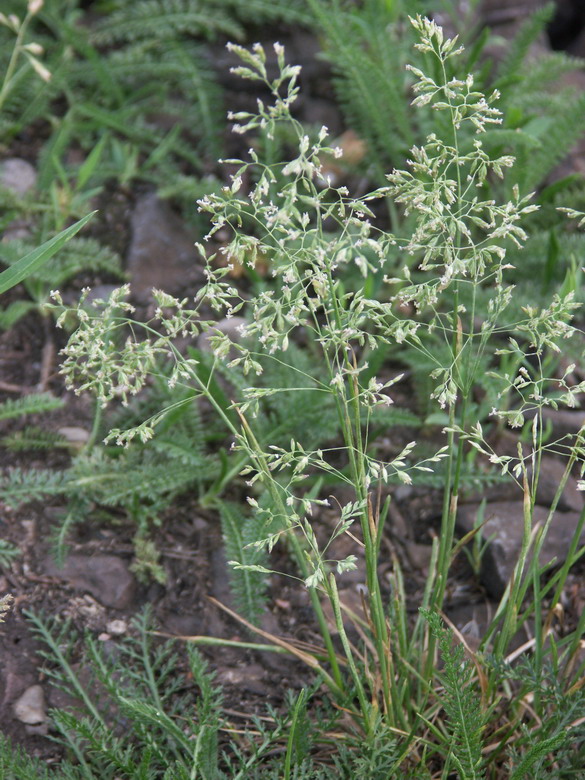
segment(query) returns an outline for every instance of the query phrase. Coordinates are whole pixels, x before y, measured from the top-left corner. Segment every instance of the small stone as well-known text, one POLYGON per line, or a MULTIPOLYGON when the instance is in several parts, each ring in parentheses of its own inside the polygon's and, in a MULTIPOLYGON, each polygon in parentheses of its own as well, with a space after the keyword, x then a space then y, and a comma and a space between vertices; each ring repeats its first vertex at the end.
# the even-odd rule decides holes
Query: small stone
POLYGON ((165 631, 180 636, 195 636, 204 632, 203 616, 197 613, 191 614, 184 614, 180 615, 175 613, 168 613, 165 617, 163 626, 165 631))
POLYGON ((394 490, 392 495, 395 500, 400 503, 408 500, 412 495, 414 490, 412 486, 406 485, 398 485, 394 490))
POLYGON ((99 603, 89 594, 84 595, 71 598, 63 612, 64 617, 76 620, 82 619, 84 625, 93 630, 98 630, 102 628, 105 620, 105 608, 99 603))
POLYGON ((110 634, 115 636, 119 636, 124 634, 127 632, 128 628, 126 621, 119 619, 115 619, 107 623, 106 627, 106 631, 110 634))
POLYGON ((42 724, 46 720, 45 699, 43 690, 40 685, 33 685, 26 689, 22 695, 17 699, 13 705, 14 716, 21 722, 30 725, 35 725, 42 724))
MULTIPOLYGON (((346 630, 350 631, 353 627, 351 619, 345 619, 347 614, 344 608, 346 608, 360 617, 364 619, 364 600, 367 604, 367 594, 365 587, 353 586, 348 587, 341 587, 338 591, 339 601, 342 606, 342 613, 346 630)), ((324 614, 333 632, 337 633, 338 630, 332 606, 329 600, 325 598, 321 601, 324 614)))
POLYGON ((204 532, 208 530, 209 526, 209 521, 198 515, 193 518, 192 523, 194 530, 200 532, 204 532))
POLYGON ((39 724, 32 725, 26 724, 24 728, 25 733, 31 736, 47 736, 49 729, 49 725, 47 721, 39 724))
POLYGON ((88 442, 90 435, 89 431, 83 428, 75 426, 65 426, 58 429, 58 433, 70 444, 76 448, 80 448, 88 442))
POLYGON ((31 164, 24 160, 19 158, 10 158, 3 161, 0 165, 0 186, 10 191, 19 196, 23 196, 36 186, 37 178, 37 173, 35 169, 31 164))
MULTIPOLYGON (((567 462, 549 455, 544 455, 541 460, 535 503, 541 506, 550 507, 554 502, 558 487, 564 475, 567 462)), ((477 503, 484 498, 489 502, 509 501, 514 502, 522 500, 523 492, 521 485, 508 478, 505 482, 499 482, 483 490, 474 490, 463 494, 464 503, 477 503)), ((577 489, 577 480, 571 473, 567 479, 564 490, 559 499, 557 509, 561 511, 581 511, 585 502, 585 495, 577 489)), ((514 457, 516 452, 509 450, 501 454, 508 454, 514 457)), ((532 470, 529 466, 527 475, 531 480, 532 470)))

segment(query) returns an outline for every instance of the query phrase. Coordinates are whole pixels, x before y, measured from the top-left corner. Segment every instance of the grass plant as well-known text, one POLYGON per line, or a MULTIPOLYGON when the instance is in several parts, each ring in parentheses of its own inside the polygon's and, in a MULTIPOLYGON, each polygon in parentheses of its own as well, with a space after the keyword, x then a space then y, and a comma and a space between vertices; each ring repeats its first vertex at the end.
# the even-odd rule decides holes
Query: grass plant
MULTIPOLYGON (((297 578, 308 590, 323 643, 322 652, 311 654, 274 640, 306 662, 348 718, 346 741, 362 740, 354 762, 364 777, 521 777, 538 769, 538 777, 563 777, 580 770, 583 739, 581 645, 584 620, 566 634, 552 628, 569 572, 579 557, 583 512, 566 562, 555 572, 542 572, 538 561, 564 485, 560 484, 545 527, 534 526, 533 511, 541 459, 548 450, 567 455, 566 476, 583 461, 583 429, 552 443, 545 437, 544 410, 577 405, 585 383, 572 380, 574 365, 562 368, 552 359, 574 338, 575 286, 557 293, 541 309, 527 301, 516 318, 508 252, 522 249, 528 237, 521 223, 538 208, 514 179, 514 158, 492 144, 501 123, 497 89, 485 96, 459 65, 463 49, 428 18, 411 18, 421 62, 411 68, 415 108, 432 107, 445 131, 412 148, 407 170, 393 170, 384 186, 357 198, 322 176, 321 160, 341 153, 329 143, 326 127, 311 138, 290 113, 298 94, 299 68, 286 63, 283 46, 274 45, 280 73, 269 78, 264 48, 230 46, 243 62, 236 74, 265 84, 273 100, 258 103, 258 111, 232 114, 235 132, 273 136, 281 122, 297 134, 297 156, 283 164, 265 165, 252 144, 248 159, 226 161, 237 168, 228 186, 198 202, 213 226, 199 249, 206 262, 207 283, 191 303, 154 290, 157 309, 154 320, 144 324, 133 319, 126 285, 105 301, 77 307, 79 325, 64 352, 63 374, 75 392, 94 391, 100 404, 129 401, 144 388, 160 360, 171 362, 168 387, 184 387, 213 408, 238 454, 253 517, 241 536, 249 550, 270 554, 275 545, 284 544, 297 566, 297 578), (465 459, 472 448, 521 486, 524 499, 523 543, 515 571, 477 651, 452 645, 454 635, 441 623, 457 544, 455 529, 465 459), (385 515, 380 495, 391 495, 390 487, 441 468, 444 476, 442 516, 418 616, 409 617, 400 565, 394 560, 389 585, 377 573, 385 515), (298 389, 249 381, 241 399, 227 406, 212 384, 223 363, 249 377, 262 374, 265 363, 285 364, 299 335, 319 356, 319 374, 296 368, 302 391, 329 398, 336 411, 340 441, 310 447, 296 438, 276 444, 255 422, 272 398, 298 389), (386 347, 398 354, 405 344, 431 365, 431 401, 443 420, 443 442, 430 456, 418 457, 414 440, 387 461, 376 457, 369 426, 377 407, 391 406, 394 387, 404 379, 392 366, 379 365, 379 377, 368 372, 370 358, 386 347), (340 599, 338 582, 359 563, 355 553, 336 560, 328 551, 334 538, 349 534, 364 562, 364 616, 348 611, 340 599), (253 266, 258 255, 269 260, 273 281, 243 297, 228 276, 232 263, 253 266), (332 538, 322 542, 318 513, 336 504, 323 491, 318 477, 349 487, 353 497, 340 506, 332 538), (494 420, 527 432, 515 458, 494 453, 483 430, 494 420), (380 199, 392 199, 395 208, 410 216, 411 235, 398 237, 377 226, 374 209, 380 199), (173 340, 179 335, 193 339, 209 330, 214 358, 204 373, 197 357, 180 353, 173 340), (233 340, 200 315, 204 303, 222 316, 246 315, 240 341, 233 340), (344 274, 356 268, 364 278, 381 273, 385 286, 379 299, 345 287, 344 274), (487 364, 494 405, 482 419, 473 391, 484 378, 487 364), (514 654, 511 642, 522 626, 533 626, 534 640, 514 654), (230 239, 209 253, 220 228, 230 239), (334 622, 327 621, 323 602, 329 602, 334 622), (494 189, 493 181, 512 182, 494 189)), ((304 701, 300 696, 292 707, 284 776, 326 777, 326 768, 309 767, 293 750, 304 701)), ((162 409, 132 428, 111 430, 106 440, 124 446, 152 442, 170 409, 162 409)), ((266 578, 273 573, 268 557, 261 565, 247 556, 231 562, 235 570, 266 578)))

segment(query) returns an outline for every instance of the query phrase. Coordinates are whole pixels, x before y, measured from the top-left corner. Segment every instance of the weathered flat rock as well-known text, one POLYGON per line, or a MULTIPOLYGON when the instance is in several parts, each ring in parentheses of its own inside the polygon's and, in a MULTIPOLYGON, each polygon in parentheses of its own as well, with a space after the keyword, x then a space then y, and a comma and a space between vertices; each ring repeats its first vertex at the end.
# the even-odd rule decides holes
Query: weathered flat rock
POLYGON ((543 409, 543 420, 545 424, 549 421, 552 426, 553 438, 561 438, 567 435, 576 435, 585 423, 585 411, 582 409, 577 410, 567 409, 561 409, 557 410, 551 409, 543 409))
MULTIPOLYGON (((544 456, 542 459, 536 497, 536 503, 549 508, 553 502, 566 467, 566 462, 550 456, 544 456)), ((557 508, 562 511, 573 511, 580 512, 585 503, 585 493, 577 489, 578 481, 574 476, 569 475, 563 492, 560 498, 557 508)))
POLYGON ((131 219, 132 236, 127 258, 127 268, 130 273, 133 294, 140 299, 148 299, 152 288, 160 289, 171 294, 177 294, 186 287, 186 277, 197 267, 198 255, 194 245, 194 239, 181 219, 155 194, 150 194, 138 200, 131 219))
POLYGON ((169 612, 164 616, 163 629, 169 633, 184 636, 193 636, 205 633, 204 615, 198 613, 184 614, 180 614, 173 612, 169 612))
POLYGON ((87 429, 77 426, 63 426, 56 431, 73 447, 80 450, 88 441, 90 437, 90 433, 87 429))
POLYGON ((135 581, 124 561, 116 556, 103 554, 92 556, 73 554, 66 559, 63 568, 58 568, 54 560, 49 557, 44 561, 44 573, 64 580, 75 589, 88 592, 103 605, 119 609, 125 609, 131 605, 135 591, 135 581))
POLYGON ((268 686, 264 681, 266 677, 266 671, 264 667, 256 663, 248 663, 248 664, 232 667, 219 668, 217 679, 220 684, 225 685, 237 686, 257 695, 266 696, 270 693, 268 686))
MULTIPOLYGON (((497 599, 501 598, 512 574, 521 549, 523 529, 523 505, 521 501, 503 501, 486 504, 484 516, 485 524, 482 531, 483 539, 492 538, 483 556, 480 576, 482 583, 490 595, 497 599)), ((565 559, 580 517, 580 512, 560 512, 556 511, 540 555, 540 565, 543 566, 556 559, 556 564, 561 565, 565 559)), ((457 523, 459 533, 463 535, 473 529, 479 508, 479 504, 470 504, 459 507, 457 523)), ((533 517, 533 525, 545 523, 548 515, 548 509, 535 505, 533 517)))
MULTIPOLYGON (((542 459, 535 500, 536 505, 549 508, 554 501, 558 487, 563 477, 566 466, 566 462, 545 454, 542 459)), ((463 499, 465 503, 478 503, 484 498, 489 502, 499 502, 504 501, 521 502, 523 498, 522 488, 510 477, 506 481, 497 483, 485 489, 481 492, 477 490, 463 492, 463 499)), ((558 502, 557 509, 563 512, 570 511, 581 511, 585 503, 585 493, 577 489, 578 480, 571 474, 566 481, 565 488, 558 502)), ((511 451, 505 454, 516 454, 511 451)), ((532 474, 530 468, 528 474, 532 474)))

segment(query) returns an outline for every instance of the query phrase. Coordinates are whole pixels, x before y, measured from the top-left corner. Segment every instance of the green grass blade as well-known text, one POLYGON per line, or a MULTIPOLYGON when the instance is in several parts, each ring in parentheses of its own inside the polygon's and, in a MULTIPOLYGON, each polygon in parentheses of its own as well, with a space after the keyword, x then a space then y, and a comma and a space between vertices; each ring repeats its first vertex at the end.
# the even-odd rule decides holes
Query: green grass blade
POLYGON ((10 289, 32 274, 44 264, 71 238, 84 227, 96 212, 94 211, 84 217, 80 220, 25 256, 9 268, 0 273, 0 295, 10 289))

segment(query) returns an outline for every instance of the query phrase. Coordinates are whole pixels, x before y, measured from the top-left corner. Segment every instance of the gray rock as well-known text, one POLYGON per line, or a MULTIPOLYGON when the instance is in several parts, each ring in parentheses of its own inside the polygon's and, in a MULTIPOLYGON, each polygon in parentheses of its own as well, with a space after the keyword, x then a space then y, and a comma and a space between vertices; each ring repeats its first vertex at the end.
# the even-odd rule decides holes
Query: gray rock
POLYGON ((37 178, 37 173, 35 169, 31 164, 24 160, 19 158, 10 158, 3 161, 0 165, 0 186, 11 191, 18 196, 23 196, 36 186, 37 178))
POLYGON ((243 688, 257 695, 266 696, 270 694, 268 686, 263 682, 266 676, 265 668, 259 664, 255 663, 248 663, 248 664, 236 667, 225 667, 219 670, 217 680, 223 685, 237 686, 239 688, 243 688))
POLYGON ((567 53, 571 54, 576 57, 585 58, 585 29, 581 31, 581 32, 575 41, 570 44, 567 49, 567 53))
MULTIPOLYGON (((486 600, 479 603, 467 602, 469 603, 460 603, 453 607, 446 607, 447 616, 453 624, 460 632, 468 648, 472 651, 477 651, 496 613, 498 603, 486 600)), ((533 626, 526 622, 510 641, 508 651, 513 651, 522 645, 535 634, 533 626)), ((491 642, 486 649, 489 653, 494 648, 491 642)))
POLYGON ((489 25, 496 28, 498 33, 506 34, 507 37, 511 37, 521 23, 525 21, 527 17, 534 13, 545 4, 545 0, 483 0, 480 7, 480 12, 484 22, 489 25))
POLYGON ((106 626, 106 630, 110 635, 120 636, 126 633, 128 629, 128 625, 126 621, 119 619, 115 619, 108 622, 106 626))
POLYGON ((183 636, 192 636, 199 635, 204 633, 204 616, 198 613, 181 615, 177 613, 169 613, 165 615, 163 624, 164 630, 172 634, 183 636))
POLYGON ((64 567, 60 569, 52 558, 45 559, 44 566, 44 574, 66 580, 74 589, 88 592, 103 605, 119 609, 124 609, 131 605, 135 591, 135 581, 129 571, 125 562, 116 556, 103 554, 92 556, 73 554, 66 559, 64 567))
MULTIPOLYGON (((367 590, 364 585, 350 586, 348 587, 340 587, 338 590, 339 601, 342 606, 341 613, 343 618, 344 626, 350 637, 355 630, 353 622, 348 616, 346 609, 352 612, 362 619, 368 618, 364 613, 364 601, 367 602, 367 590)), ((332 606, 328 599, 322 598, 321 603, 322 607, 329 626, 333 634, 337 634, 338 630, 332 606)))
POLYGON ((409 561, 414 568, 420 571, 427 572, 432 558, 432 546, 408 541, 405 541, 404 546, 409 561))
MULTIPOLYGON (((563 476, 567 463, 550 456, 544 456, 542 459, 536 497, 536 503, 548 507, 552 505, 559 485, 563 476)), ((578 491, 577 486, 577 479, 570 474, 557 507, 561 511, 581 511, 585 502, 585 493, 578 491)))
POLYGON ((554 439, 570 435, 576 435, 585 423, 585 411, 581 410, 561 409, 557 410, 551 409, 545 409, 543 412, 543 419, 545 426, 549 421, 552 426, 552 431, 554 439))
POLYGON ((31 225, 30 221, 23 219, 17 219, 8 224, 4 230, 2 236, 2 242, 7 243, 11 241, 20 240, 25 241, 31 238, 32 234, 31 225))
POLYGON ((224 549, 222 547, 214 549, 211 553, 210 560, 211 585, 210 590, 211 595, 223 604, 233 609, 235 605, 234 604, 232 592, 230 585, 229 573, 231 568, 228 564, 224 549))
POLYGON ((447 615, 456 628, 460 631, 469 646, 474 649, 477 648, 481 639, 485 634, 496 611, 497 605, 490 602, 475 603, 469 602, 467 603, 462 603, 447 609, 447 615))
POLYGON ((132 289, 135 296, 143 300, 148 298, 153 287, 172 294, 176 294, 183 290, 197 265, 197 252, 194 246, 195 240, 189 233, 185 225, 166 203, 158 198, 156 194, 150 194, 138 200, 131 219, 132 237, 127 259, 127 266, 131 276, 132 289))
MULTIPOLYGON (((540 473, 535 500, 536 504, 545 507, 550 507, 554 501, 558 487, 565 471, 566 462, 545 454, 541 461, 540 473)), ((503 482, 499 482, 485 489, 481 492, 477 490, 463 493, 464 502, 479 503, 484 497, 488 502, 495 501, 522 501, 523 495, 522 488, 511 477, 503 482)), ((561 511, 581 511, 585 503, 585 494, 577 490, 577 480, 574 476, 569 475, 563 492, 556 508, 561 511)), ((528 469, 529 478, 532 470, 528 469)))
POLYGON ((81 449, 88 441, 90 437, 90 433, 87 429, 77 426, 63 426, 56 431, 75 449, 81 449))
MULTIPOLYGON (((509 41, 517 35, 521 26, 526 20, 531 15, 545 4, 545 0, 483 0, 479 8, 479 21, 482 26, 486 25, 490 27, 494 36, 481 53, 497 62, 501 62, 505 57, 509 49, 509 41)), ((531 44, 527 56, 528 60, 537 61, 539 57, 549 52, 550 48, 545 34, 543 32, 536 41, 531 44)))
POLYGON ((33 685, 26 689, 22 695, 13 703, 13 711, 16 718, 21 722, 30 725, 35 725, 43 723, 46 719, 45 698, 43 690, 40 685, 33 685))
MULTIPOLYGON (((523 505, 521 501, 502 501, 487 504, 484 515, 485 523, 481 533, 484 539, 492 538, 483 556, 480 576, 483 584, 487 591, 493 598, 500 599, 503 594, 512 574, 520 553, 523 533, 523 505)), ((556 512, 541 551, 539 562, 542 567, 555 559, 557 565, 563 564, 580 517, 580 512, 556 512)), ((458 514, 457 523, 458 531, 462 536, 473 529, 479 508, 478 504, 460 506, 458 514)), ((533 527, 537 524, 542 526, 546 521, 549 510, 536 505, 533 516, 533 527)), ((582 535, 581 544, 585 541, 585 535, 582 535)))

